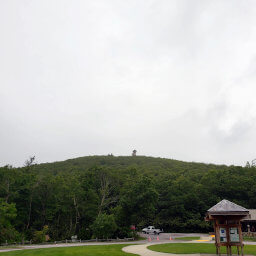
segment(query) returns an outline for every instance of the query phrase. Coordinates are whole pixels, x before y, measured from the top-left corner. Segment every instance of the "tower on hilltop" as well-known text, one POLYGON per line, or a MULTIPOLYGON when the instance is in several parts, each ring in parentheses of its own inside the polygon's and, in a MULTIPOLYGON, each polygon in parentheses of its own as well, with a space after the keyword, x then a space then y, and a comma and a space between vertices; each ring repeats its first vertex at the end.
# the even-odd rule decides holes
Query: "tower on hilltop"
POLYGON ((132 156, 136 156, 137 150, 133 150, 132 155, 132 156))

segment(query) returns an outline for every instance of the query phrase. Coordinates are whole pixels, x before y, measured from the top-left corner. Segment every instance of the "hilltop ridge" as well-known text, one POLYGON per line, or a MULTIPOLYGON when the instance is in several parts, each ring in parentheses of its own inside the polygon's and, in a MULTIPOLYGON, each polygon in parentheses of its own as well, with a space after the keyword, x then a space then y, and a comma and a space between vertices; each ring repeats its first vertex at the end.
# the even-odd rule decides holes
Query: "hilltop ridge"
POLYGON ((118 170, 122 170, 128 168, 136 168, 139 170, 146 170, 147 172, 156 171, 161 171, 161 170, 166 172, 171 171, 187 171, 204 170, 204 171, 216 169, 217 170, 226 170, 229 166, 225 165, 221 165, 209 163, 195 162, 189 162, 178 160, 158 157, 144 156, 140 155, 134 156, 124 156, 102 155, 94 155, 92 156, 86 156, 54 162, 44 163, 38 164, 36 168, 37 169, 45 168, 55 170, 65 170, 73 167, 77 169, 86 169, 96 167, 117 168, 118 170))

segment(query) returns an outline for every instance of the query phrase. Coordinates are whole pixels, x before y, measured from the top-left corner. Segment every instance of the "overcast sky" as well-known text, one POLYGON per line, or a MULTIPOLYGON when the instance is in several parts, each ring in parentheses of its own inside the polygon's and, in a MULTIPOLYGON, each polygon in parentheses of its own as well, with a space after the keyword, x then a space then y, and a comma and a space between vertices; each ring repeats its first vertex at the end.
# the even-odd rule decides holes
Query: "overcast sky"
POLYGON ((250 0, 125 0, 0 0, 0 166, 7 164, 21 166, 29 156, 35 155, 37 163, 57 161, 88 155, 130 155, 133 149, 137 149, 139 155, 162 157, 198 162, 245 165, 246 161, 256 158, 256 1, 250 0))

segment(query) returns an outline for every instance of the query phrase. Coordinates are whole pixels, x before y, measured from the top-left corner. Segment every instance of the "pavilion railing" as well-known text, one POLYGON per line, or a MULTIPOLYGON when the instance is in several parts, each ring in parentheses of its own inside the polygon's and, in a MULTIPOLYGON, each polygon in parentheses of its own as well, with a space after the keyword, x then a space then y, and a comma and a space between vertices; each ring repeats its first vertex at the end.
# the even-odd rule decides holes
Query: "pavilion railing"
POLYGON ((256 239, 256 232, 243 232, 243 237, 255 237, 256 239))

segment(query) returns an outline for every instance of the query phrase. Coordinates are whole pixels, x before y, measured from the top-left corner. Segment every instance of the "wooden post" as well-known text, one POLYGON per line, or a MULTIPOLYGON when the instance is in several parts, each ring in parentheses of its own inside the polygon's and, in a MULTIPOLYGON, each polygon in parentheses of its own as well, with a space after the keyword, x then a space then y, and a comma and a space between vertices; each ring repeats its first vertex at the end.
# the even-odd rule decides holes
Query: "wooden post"
POLYGON ((213 223, 214 228, 215 240, 216 251, 216 255, 218 255, 219 254, 218 249, 218 248, 216 240, 217 239, 216 232, 216 220, 214 220, 214 225, 213 223))
POLYGON ((241 222, 239 221, 238 231, 239 233, 240 247, 241 245, 241 252, 242 256, 244 255, 243 250, 243 239, 241 227, 241 222))
POLYGON ((221 254, 220 248, 221 247, 217 246, 217 254, 220 256, 221 254))
MULTIPOLYGON (((230 239, 229 229, 227 225, 225 229, 226 231, 226 240, 227 238, 226 244, 227 242, 228 255, 231 255, 231 252, 230 239)), ((226 220, 225 224, 227 222, 226 220)))
POLYGON ((216 255, 219 255, 219 248, 216 244, 216 255))
POLYGON ((217 255, 221 255, 219 243, 220 243, 220 230, 218 224, 219 224, 217 218, 214 223, 215 225, 215 243, 216 247, 217 255))

